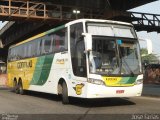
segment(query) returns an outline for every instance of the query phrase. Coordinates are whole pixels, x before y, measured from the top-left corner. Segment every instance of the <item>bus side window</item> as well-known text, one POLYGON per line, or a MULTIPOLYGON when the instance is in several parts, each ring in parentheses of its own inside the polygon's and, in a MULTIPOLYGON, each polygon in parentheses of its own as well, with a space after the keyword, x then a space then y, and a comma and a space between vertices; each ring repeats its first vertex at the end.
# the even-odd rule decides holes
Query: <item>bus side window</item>
POLYGON ((28 53, 27 44, 24 44, 24 58, 27 58, 28 56, 27 57, 28 53))
POLYGON ((19 59, 23 59, 24 57, 24 45, 20 45, 18 48, 18 53, 19 59))
POLYGON ((15 48, 12 48, 11 54, 12 58, 11 58, 13 62, 15 60, 15 56, 16 56, 15 52, 15 48))
POLYGON ((68 48, 68 41, 67 32, 67 28, 63 28, 65 29, 62 29, 56 32, 49 35, 50 39, 51 39, 52 49, 53 52, 59 52, 66 51, 68 48))
POLYGON ((8 54, 8 61, 11 61, 12 58, 11 53, 11 49, 9 49, 8 54))
POLYGON ((36 56, 39 56, 41 53, 41 42, 43 42, 39 39, 37 39, 36 42, 36 56))
POLYGON ((49 36, 48 36, 44 37, 44 39, 42 41, 42 54, 47 54, 52 52, 51 39, 49 39, 49 36))
POLYGON ((53 34, 49 36, 51 37, 50 38, 52 42, 51 44, 52 46, 52 52, 54 53, 56 51, 55 46, 55 35, 53 34))
POLYGON ((15 60, 19 60, 18 51, 18 47, 16 47, 15 50, 15 60))
POLYGON ((24 46, 24 58, 28 58, 32 56, 32 45, 30 43, 26 43, 24 46))
POLYGON ((31 50, 32 54, 32 57, 38 56, 37 55, 36 51, 37 45, 35 40, 31 42, 32 46, 31 50))
POLYGON ((32 44, 29 44, 28 47, 28 56, 27 54, 28 57, 32 57, 32 44))
POLYGON ((60 52, 61 50, 60 51, 61 47, 61 42, 62 44, 61 37, 59 35, 55 34, 53 36, 53 44, 52 42, 53 46, 54 52, 60 52))
POLYGON ((55 46, 57 53, 59 51, 60 45, 60 36, 56 35, 55 40, 55 46))

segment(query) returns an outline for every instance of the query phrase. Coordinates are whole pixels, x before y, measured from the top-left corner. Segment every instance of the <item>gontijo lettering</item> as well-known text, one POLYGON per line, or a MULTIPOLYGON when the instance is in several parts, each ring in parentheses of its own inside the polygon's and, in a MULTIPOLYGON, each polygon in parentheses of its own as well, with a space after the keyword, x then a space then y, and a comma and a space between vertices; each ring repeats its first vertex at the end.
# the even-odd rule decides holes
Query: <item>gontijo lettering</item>
POLYGON ((17 63, 17 67, 18 69, 25 68, 31 68, 32 66, 32 60, 28 60, 30 61, 23 62, 19 62, 17 63))

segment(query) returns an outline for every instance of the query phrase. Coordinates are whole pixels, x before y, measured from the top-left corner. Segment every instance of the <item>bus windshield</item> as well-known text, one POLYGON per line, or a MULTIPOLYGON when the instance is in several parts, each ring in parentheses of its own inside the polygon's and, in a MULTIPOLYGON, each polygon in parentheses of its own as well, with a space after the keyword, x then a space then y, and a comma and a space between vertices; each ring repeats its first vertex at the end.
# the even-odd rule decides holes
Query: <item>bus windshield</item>
POLYGON ((90 72, 96 74, 118 75, 123 75, 140 74, 141 72, 140 56, 139 49, 139 45, 137 41, 135 40, 126 39, 122 39, 107 37, 102 37, 94 36, 93 38, 92 47, 93 45, 92 51, 89 52, 89 60, 90 72))

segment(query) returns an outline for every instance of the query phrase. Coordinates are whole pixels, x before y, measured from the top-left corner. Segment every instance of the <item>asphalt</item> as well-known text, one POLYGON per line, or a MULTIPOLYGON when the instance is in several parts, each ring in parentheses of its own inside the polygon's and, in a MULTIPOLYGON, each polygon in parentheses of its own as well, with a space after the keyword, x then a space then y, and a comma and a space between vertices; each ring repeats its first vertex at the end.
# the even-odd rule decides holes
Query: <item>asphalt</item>
POLYGON ((160 84, 144 84, 143 87, 142 96, 156 97, 160 97, 160 84))

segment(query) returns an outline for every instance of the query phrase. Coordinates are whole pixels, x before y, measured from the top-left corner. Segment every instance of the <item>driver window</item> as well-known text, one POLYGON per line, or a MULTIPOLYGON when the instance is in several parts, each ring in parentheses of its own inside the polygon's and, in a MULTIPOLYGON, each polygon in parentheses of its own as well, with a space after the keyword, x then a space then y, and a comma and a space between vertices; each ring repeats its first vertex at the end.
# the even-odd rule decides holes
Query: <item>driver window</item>
MULTIPOLYGON (((95 39, 94 41, 93 39, 93 50, 94 52, 90 55, 93 56, 94 60, 93 58, 95 65, 95 69, 103 69, 101 70, 108 68, 106 69, 111 69, 117 66, 116 56, 115 52, 116 54, 116 49, 115 42, 112 40, 95 39)), ((92 67, 94 66, 93 64, 92 67)))
POLYGON ((84 45, 84 40, 82 36, 83 30, 83 24, 81 23, 76 23, 78 24, 71 25, 70 30, 70 42, 71 56, 72 66, 73 72, 75 76, 85 77, 87 76, 86 69, 86 58, 84 52, 85 48, 84 50, 85 46, 84 45))

